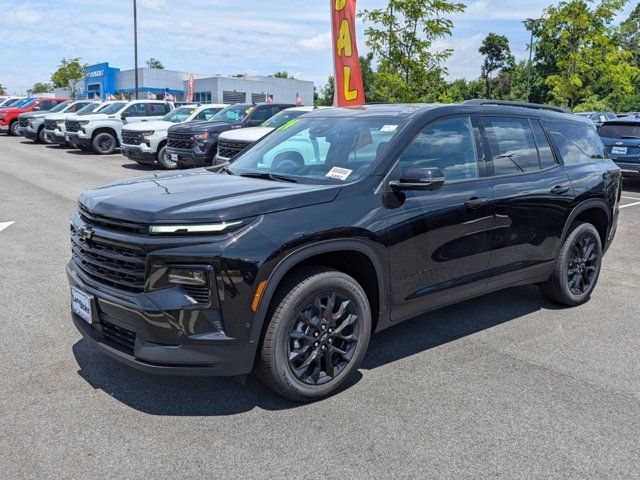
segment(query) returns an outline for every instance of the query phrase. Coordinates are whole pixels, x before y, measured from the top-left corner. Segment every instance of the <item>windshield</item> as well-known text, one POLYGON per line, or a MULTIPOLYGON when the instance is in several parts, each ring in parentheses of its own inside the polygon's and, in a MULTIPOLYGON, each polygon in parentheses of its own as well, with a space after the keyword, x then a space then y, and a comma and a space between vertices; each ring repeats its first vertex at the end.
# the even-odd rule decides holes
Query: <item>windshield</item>
POLYGON ((25 99, 25 101, 19 104, 14 105, 15 107, 22 108, 29 108, 35 104, 37 100, 37 98, 28 98, 30 99, 25 99))
POLYGON ((377 159, 404 124, 405 120, 391 119, 359 119, 353 118, 300 118, 291 120, 280 127, 237 158, 227 170, 232 174, 252 176, 284 176, 299 181, 314 183, 344 183, 359 179, 368 171, 373 162, 377 159))
POLYGON ((285 110, 275 115, 261 125, 264 127, 277 128, 283 125, 289 121, 310 112, 302 110, 285 110))
POLYGON ((110 104, 103 109, 101 109, 99 113, 108 115, 117 113, 120 110, 128 104, 125 102, 116 102, 112 104, 110 104))
POLYGON ((69 101, 65 101, 67 102, 63 102, 57 105, 50 110, 49 109, 49 113, 54 113, 63 111, 66 108, 73 102, 69 101))
POLYGON ((14 106, 24 99, 11 99, 9 100, 7 100, 3 105, 2 103, 2 107, 14 106))
POLYGON ((170 112, 163 117, 162 120, 174 123, 180 123, 185 121, 191 117, 195 111, 197 107, 180 107, 170 112))
POLYGON ((635 139, 640 138, 640 122, 638 123, 621 123, 603 124, 598 131, 599 136, 601 137, 622 139, 627 138, 635 139))
POLYGON ((92 113, 99 109, 101 105, 100 103, 91 103, 86 105, 80 109, 75 113, 78 115, 84 115, 92 113))
POLYGON ((238 105, 234 106, 228 107, 222 110, 212 117, 209 121, 214 122, 220 122, 231 123, 235 124, 239 123, 248 115, 253 111, 253 107, 245 105, 238 105))

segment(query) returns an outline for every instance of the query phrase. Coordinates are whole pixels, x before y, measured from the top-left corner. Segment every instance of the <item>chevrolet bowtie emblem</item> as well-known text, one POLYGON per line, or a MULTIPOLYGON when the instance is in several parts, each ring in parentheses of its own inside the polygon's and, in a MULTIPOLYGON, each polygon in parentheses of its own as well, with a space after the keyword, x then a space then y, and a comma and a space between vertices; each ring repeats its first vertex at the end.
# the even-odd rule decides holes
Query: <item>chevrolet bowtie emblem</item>
POLYGON ((87 240, 91 239, 94 233, 94 231, 89 227, 83 226, 78 229, 78 233, 81 238, 85 240, 87 240))

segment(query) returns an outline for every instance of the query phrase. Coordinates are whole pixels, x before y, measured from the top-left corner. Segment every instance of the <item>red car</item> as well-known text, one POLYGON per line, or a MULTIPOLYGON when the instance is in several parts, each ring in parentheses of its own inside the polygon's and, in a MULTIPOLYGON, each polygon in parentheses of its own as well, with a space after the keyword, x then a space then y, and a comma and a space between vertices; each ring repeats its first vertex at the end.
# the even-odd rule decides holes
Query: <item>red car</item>
POLYGON ((16 108, 12 108, 0 109, 0 132, 5 132, 10 135, 17 136, 19 135, 19 125, 18 118, 20 114, 35 111, 48 111, 60 103, 68 100, 69 99, 57 98, 33 98, 16 108))

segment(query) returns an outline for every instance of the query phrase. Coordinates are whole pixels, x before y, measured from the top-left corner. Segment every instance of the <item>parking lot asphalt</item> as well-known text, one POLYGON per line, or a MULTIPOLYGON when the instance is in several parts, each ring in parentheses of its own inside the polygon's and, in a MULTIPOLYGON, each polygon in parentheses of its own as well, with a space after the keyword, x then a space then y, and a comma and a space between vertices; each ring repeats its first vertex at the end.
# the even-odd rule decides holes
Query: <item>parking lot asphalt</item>
POLYGON ((0 456, 1 479, 177 478, 470 478, 539 479, 564 478, 623 479, 640 478, 640 252, 640 180, 626 180, 617 238, 605 259, 600 281, 590 303, 574 309, 558 308, 544 299, 535 287, 517 287, 427 314, 374 336, 363 368, 348 388, 332 398, 310 405, 297 405, 275 396, 251 376, 244 386, 232 379, 162 378, 132 370, 91 349, 69 320, 69 290, 63 268, 69 257, 68 221, 80 192, 114 180, 153 172, 118 155, 98 156, 2 135, 0 139, 0 456))

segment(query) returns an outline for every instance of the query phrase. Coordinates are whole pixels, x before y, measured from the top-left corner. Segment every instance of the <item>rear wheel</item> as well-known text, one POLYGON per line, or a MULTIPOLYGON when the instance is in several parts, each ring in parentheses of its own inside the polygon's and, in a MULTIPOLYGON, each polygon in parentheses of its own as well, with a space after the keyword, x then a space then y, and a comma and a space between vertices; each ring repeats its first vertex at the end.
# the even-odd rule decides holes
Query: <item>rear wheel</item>
POLYGON ((271 309, 271 317, 263 341, 257 367, 257 373, 265 385, 288 399, 301 402, 317 400, 332 394, 349 381, 360 365, 366 353, 371 333, 371 311, 367 297, 361 286, 350 276, 338 271, 320 267, 307 267, 293 274, 279 289, 271 309))
POLYGON ((590 223, 575 223, 571 232, 563 244, 556 262, 551 278, 541 286, 541 290, 547 298, 556 303, 569 306, 575 306, 585 303, 589 298, 595 287, 599 277, 603 253, 601 239, 597 229, 590 223))
POLYGON ((93 151, 101 155, 108 155, 114 153, 117 146, 117 142, 114 136, 110 133, 107 132, 97 133, 92 142, 93 151))
POLYGON ((19 136, 19 122, 16 120, 14 120, 14 121, 10 123, 9 132, 10 135, 13 136, 19 136))
POLYGON ((163 169, 172 170, 177 168, 177 162, 172 160, 167 152, 167 147, 163 146, 158 152, 157 159, 159 164, 163 169))

